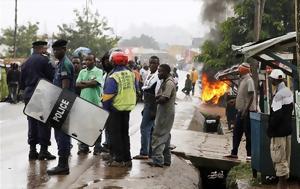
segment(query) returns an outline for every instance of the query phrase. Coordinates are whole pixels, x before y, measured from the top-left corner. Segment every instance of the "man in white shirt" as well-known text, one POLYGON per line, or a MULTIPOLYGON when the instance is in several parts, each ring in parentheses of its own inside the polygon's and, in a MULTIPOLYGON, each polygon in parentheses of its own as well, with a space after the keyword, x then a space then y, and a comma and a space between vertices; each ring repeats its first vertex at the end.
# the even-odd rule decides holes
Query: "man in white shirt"
POLYGON ((140 73, 142 80, 143 84, 145 80, 146 82, 147 77, 150 73, 149 66, 146 64, 144 64, 142 70, 141 68, 140 73))
POLYGON ((135 159, 148 159, 151 154, 151 147, 150 149, 151 141, 151 132, 153 129, 157 106, 155 96, 160 85, 160 81, 158 77, 158 73, 157 71, 159 64, 159 58, 156 56, 152 56, 149 60, 150 73, 144 81, 144 84, 142 88, 144 95, 144 108, 142 114, 143 115, 142 122, 140 127, 141 137, 141 145, 140 154, 132 158, 135 159))

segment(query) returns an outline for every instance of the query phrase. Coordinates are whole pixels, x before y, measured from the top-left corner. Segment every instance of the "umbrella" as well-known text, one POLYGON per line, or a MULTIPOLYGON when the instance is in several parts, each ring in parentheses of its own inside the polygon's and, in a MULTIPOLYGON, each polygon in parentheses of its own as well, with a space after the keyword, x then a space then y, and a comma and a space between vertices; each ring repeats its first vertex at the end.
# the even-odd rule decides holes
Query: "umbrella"
POLYGON ((73 56, 79 56, 77 57, 87 56, 90 52, 91 54, 91 49, 90 49, 86 47, 81 47, 77 48, 73 53, 73 56))

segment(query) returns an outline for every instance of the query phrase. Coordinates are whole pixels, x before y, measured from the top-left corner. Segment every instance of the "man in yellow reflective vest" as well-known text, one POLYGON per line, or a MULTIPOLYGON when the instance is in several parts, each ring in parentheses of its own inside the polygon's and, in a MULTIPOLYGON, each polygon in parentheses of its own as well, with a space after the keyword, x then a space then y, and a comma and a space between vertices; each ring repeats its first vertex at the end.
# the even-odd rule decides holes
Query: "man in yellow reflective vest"
POLYGON ((128 63, 128 57, 122 52, 113 52, 110 56, 110 62, 114 64, 114 69, 110 73, 107 78, 104 86, 104 92, 102 97, 103 107, 110 112, 109 116, 106 123, 106 128, 110 136, 111 145, 110 146, 110 152, 111 158, 108 162, 108 166, 117 167, 132 167, 130 149, 129 127, 129 123, 130 111, 133 110, 136 104, 136 88, 137 84, 134 73, 126 66, 128 63))
POLYGON ((191 74, 192 86, 192 95, 194 95, 195 90, 195 86, 198 79, 198 74, 197 70, 193 67, 190 76, 191 74))

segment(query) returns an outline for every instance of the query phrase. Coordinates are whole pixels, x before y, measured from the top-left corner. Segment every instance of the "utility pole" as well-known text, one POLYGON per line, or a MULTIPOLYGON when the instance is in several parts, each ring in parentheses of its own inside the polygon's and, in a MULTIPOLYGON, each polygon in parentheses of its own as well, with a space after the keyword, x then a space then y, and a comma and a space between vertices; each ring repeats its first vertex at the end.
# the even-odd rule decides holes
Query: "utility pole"
POLYGON ((256 0, 255 9, 254 27, 254 40, 255 42, 259 41, 261 28, 262 21, 262 17, 264 12, 265 1, 267 0, 256 0))
POLYGON ((297 86, 293 88, 298 88, 298 91, 295 92, 295 108, 296 122, 297 140, 299 144, 300 142, 300 0, 295 0, 295 20, 296 38, 296 55, 294 54, 295 57, 293 58, 296 58, 297 68, 297 72, 298 86, 297 86))
POLYGON ((88 4, 88 0, 86 0, 86 22, 88 23, 89 18, 88 17, 88 11, 89 9, 88 4))
MULTIPOLYGON (((264 11, 265 1, 267 0, 256 0, 255 3, 255 8, 254 27, 254 34, 253 39, 255 42, 259 41, 260 37, 261 27, 262 22, 262 18, 264 11)), ((251 67, 252 77, 254 81, 255 87, 257 90, 258 92, 259 88, 259 75, 258 71, 259 67, 259 62, 254 59, 250 59, 249 62, 251 63, 250 65, 251 67)), ((258 94, 256 97, 256 102, 258 102, 258 94)), ((261 111, 265 112, 264 110, 261 111)))
POLYGON ((298 89, 300 89, 300 0, 295 0, 295 20, 296 36, 296 56, 297 68, 298 89))
POLYGON ((15 0, 15 22, 14 37, 14 49, 13 47, 14 52, 14 56, 12 57, 16 58, 16 50, 17 46, 16 48, 17 34, 17 0, 15 0))
POLYGON ((259 40, 261 27, 260 21, 261 13, 261 0, 256 0, 255 7, 255 11, 254 26, 254 40, 255 42, 259 40))
POLYGON ((89 14, 88 16, 89 12, 89 7, 88 2, 89 4, 88 0, 86 0, 86 11, 85 9, 86 13, 85 11, 86 17, 86 27, 85 25, 86 29, 86 45, 89 45, 89 24, 88 26, 89 20, 89 14))

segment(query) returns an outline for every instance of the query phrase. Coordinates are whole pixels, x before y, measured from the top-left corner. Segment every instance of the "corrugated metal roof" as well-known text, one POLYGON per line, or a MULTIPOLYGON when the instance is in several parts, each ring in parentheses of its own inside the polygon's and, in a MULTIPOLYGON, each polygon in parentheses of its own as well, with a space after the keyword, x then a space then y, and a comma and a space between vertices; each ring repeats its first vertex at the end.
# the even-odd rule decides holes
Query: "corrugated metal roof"
POLYGON ((244 54, 245 57, 248 58, 253 56, 254 55, 258 54, 268 48, 276 45, 280 43, 287 42, 294 38, 295 38, 295 45, 296 43, 296 32, 290 32, 285 35, 274 38, 269 39, 258 43, 247 43, 241 46, 238 46, 232 45, 232 50, 236 51, 239 53, 244 54))

